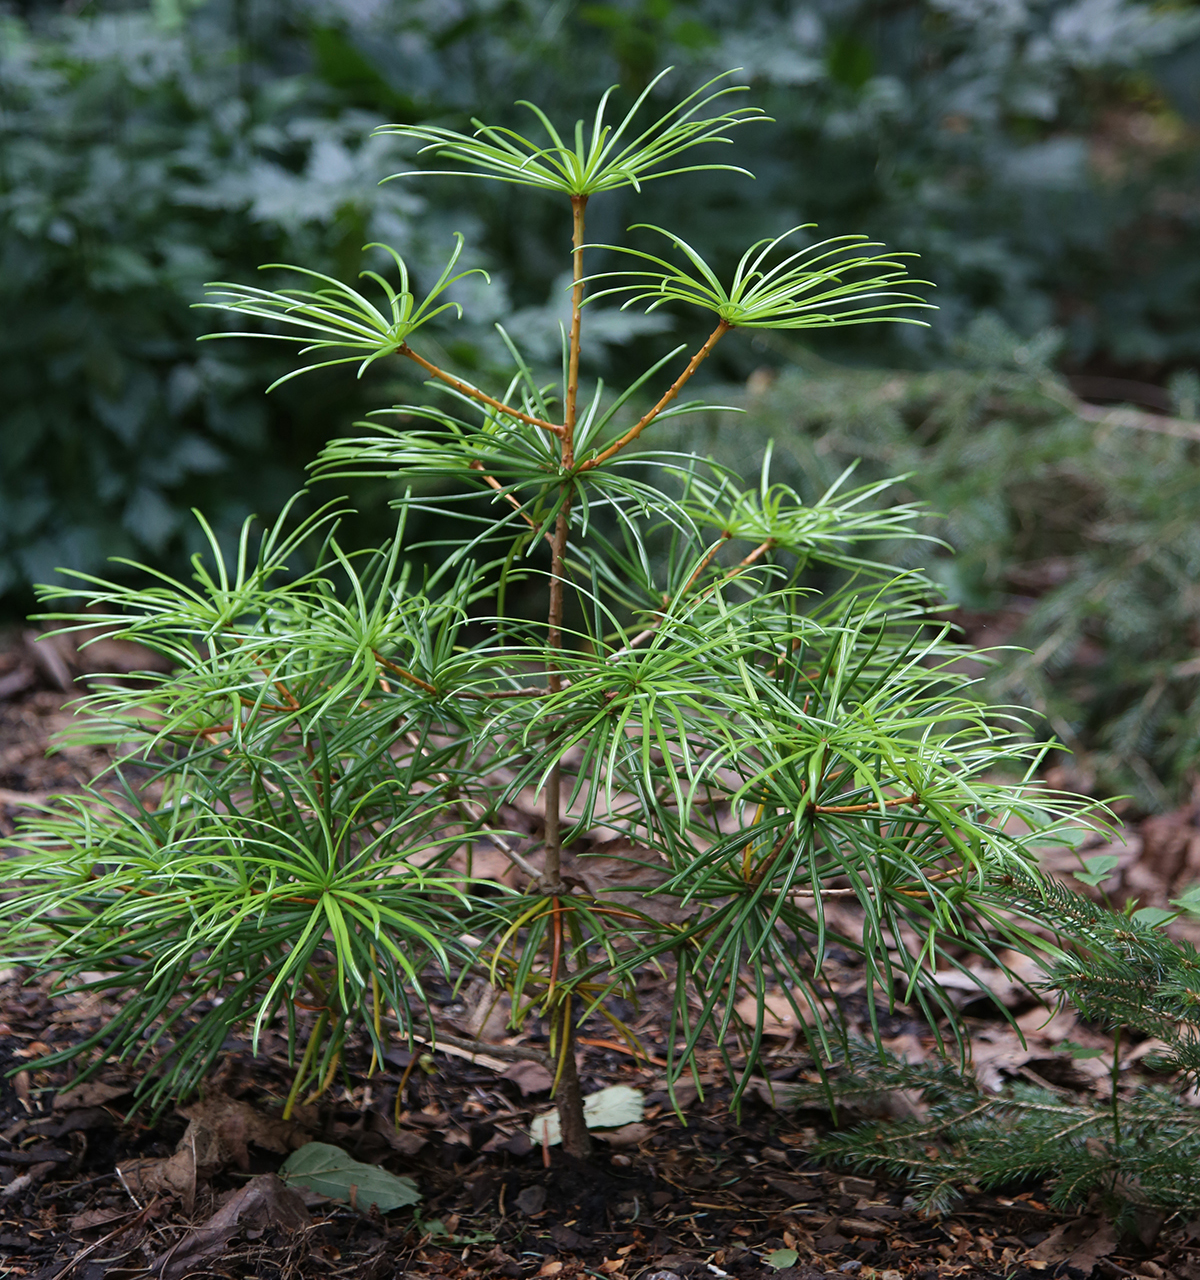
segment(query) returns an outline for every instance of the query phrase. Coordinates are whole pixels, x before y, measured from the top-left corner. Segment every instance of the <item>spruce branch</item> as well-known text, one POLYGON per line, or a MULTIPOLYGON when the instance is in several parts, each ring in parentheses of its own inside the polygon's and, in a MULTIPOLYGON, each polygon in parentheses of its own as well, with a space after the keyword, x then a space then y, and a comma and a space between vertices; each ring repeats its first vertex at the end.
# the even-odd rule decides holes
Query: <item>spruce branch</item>
POLYGON ((1035 1176, 1052 1180, 1051 1203, 1061 1209, 1078 1208, 1094 1192, 1102 1193, 1119 1216, 1122 1198, 1169 1211, 1194 1211, 1200 1204, 1200 1125, 1190 1108, 1181 1107, 1173 1091, 1158 1086, 1145 1088, 1123 1101, 1120 1137, 1114 1137, 1111 1106, 1086 1097, 1066 1104, 1058 1090, 1016 1083, 999 1094, 986 1094, 972 1075, 950 1065, 912 1064, 858 1045, 823 1085, 804 1085, 794 1096, 801 1105, 826 1106, 830 1093, 841 1111, 873 1104, 898 1088, 912 1092, 927 1105, 929 1119, 862 1123, 828 1137, 817 1147, 818 1156, 864 1171, 881 1171, 907 1179, 911 1192, 928 1212, 946 1213, 968 1184, 994 1190, 1014 1187, 1035 1176))

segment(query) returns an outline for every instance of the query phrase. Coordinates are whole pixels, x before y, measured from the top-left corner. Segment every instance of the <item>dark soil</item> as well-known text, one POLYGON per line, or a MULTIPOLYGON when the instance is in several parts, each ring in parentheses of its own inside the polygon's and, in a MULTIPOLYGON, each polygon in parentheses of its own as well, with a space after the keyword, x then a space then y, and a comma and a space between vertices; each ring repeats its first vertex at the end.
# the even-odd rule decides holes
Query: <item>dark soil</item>
MULTIPOLYGON (((311 1222, 298 1232, 260 1225, 233 1237, 191 1275, 287 1277, 498 1276, 737 1277, 741 1280, 814 1280, 817 1275, 874 1277, 1083 1275, 1062 1265, 1069 1251, 1043 1248, 1067 1220, 1048 1211, 1037 1186, 1011 1198, 969 1194, 953 1216, 934 1220, 915 1214, 902 1186, 817 1166, 807 1154, 828 1116, 772 1107, 752 1096, 738 1117, 730 1113, 728 1086, 680 1090, 686 1124, 673 1113, 655 1073, 604 1049, 589 1048, 584 1063, 585 1090, 625 1082, 646 1091, 646 1120, 616 1148, 603 1143, 587 1164, 533 1145, 526 1134, 530 1117, 547 1106, 548 1091, 524 1096, 513 1078, 439 1053, 409 1072, 396 1127, 396 1096, 409 1064, 402 1048, 368 1082, 355 1072, 300 1117, 309 1135, 416 1180, 424 1197, 418 1208, 378 1217, 310 1197, 311 1222)), ((170 1157, 185 1130, 183 1117, 123 1120, 134 1079, 111 1071, 97 1083, 117 1095, 102 1105, 54 1106, 61 1074, 32 1069, 5 1081, 0 1150, 0 1244, 9 1273, 43 1280, 141 1274, 250 1178, 277 1169, 282 1157, 249 1141, 244 1155, 198 1183, 190 1212, 184 1197, 147 1198, 116 1172, 117 1162, 170 1157)), ((209 1097, 247 1102, 264 1115, 277 1115, 290 1078, 273 1045, 256 1057, 233 1046, 210 1086, 209 1097)), ((4 989, 2 1051, 11 1069, 59 1039, 64 1007, 13 982, 4 989)), ((1151 1264, 1196 1280, 1185 1235, 1175 1231, 1148 1248, 1135 1241, 1103 1260, 1114 1277, 1151 1264)), ((773 1056, 773 1076, 795 1076, 805 1065, 782 1051, 773 1056)))

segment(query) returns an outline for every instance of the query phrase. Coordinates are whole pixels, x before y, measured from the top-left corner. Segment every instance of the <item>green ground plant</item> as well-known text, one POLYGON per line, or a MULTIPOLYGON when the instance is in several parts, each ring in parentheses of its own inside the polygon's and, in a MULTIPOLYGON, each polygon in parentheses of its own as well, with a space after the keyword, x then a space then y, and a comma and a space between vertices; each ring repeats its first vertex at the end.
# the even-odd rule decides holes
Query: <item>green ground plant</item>
MULTIPOLYGON (((1050 1179, 1052 1205, 1066 1211, 1097 1201, 1122 1225, 1136 1230, 1140 1214, 1194 1213, 1200 1205, 1200 1131, 1195 1110, 1180 1099, 1200 1081, 1200 952, 1163 934, 1161 926, 1182 912, 1196 913, 1195 890, 1175 902, 1178 913, 1156 908, 1116 912, 1058 884, 1043 886, 1017 876, 1010 890, 1012 908, 1056 930, 1063 947, 1050 947, 1044 991, 1069 1000, 1087 1020, 1113 1032, 1112 1091, 1108 1099, 1017 1079, 995 1094, 951 1064, 910 1063, 859 1048, 852 1051, 831 1084, 800 1091, 797 1101, 824 1105, 831 1096, 851 1113, 892 1091, 909 1090, 926 1105, 927 1114, 904 1121, 857 1124, 824 1140, 819 1153, 835 1162, 905 1178, 924 1208, 943 1213, 961 1196, 963 1187, 1014 1188, 1035 1179, 1050 1179), (1123 1088, 1120 1082, 1122 1031, 1128 1028, 1160 1041, 1161 1049, 1146 1060, 1153 1072, 1170 1079, 1123 1088)), ((1064 1045, 1076 1058, 1104 1052, 1064 1045)))
POLYGON ((101 1031, 49 1060, 86 1054, 144 1065, 143 1100, 154 1106, 195 1088, 235 1027, 282 1029, 297 1069, 288 1106, 333 1080, 348 1035, 365 1035, 381 1058, 391 1034, 433 1036, 428 981, 481 975, 511 999, 511 1024, 546 1036, 566 1151, 588 1153, 573 1043, 580 1020, 601 1013, 634 1040, 608 1003, 653 968, 674 994, 666 1042, 672 1088, 708 1034, 723 1048, 741 1095, 754 1068, 769 987, 785 991, 821 1060, 844 1044, 844 1028, 820 976, 831 945, 861 958, 870 1013, 901 999, 957 1026, 935 969, 1034 941, 995 907, 1001 880, 1035 865, 1035 846, 1078 811, 1031 780, 1042 752, 1019 723, 982 705, 937 609, 936 584, 869 554, 882 541, 917 537, 918 508, 889 500, 885 481, 852 489, 844 474, 809 502, 771 477, 769 456, 754 484, 691 449, 650 450, 655 433, 711 407, 680 397, 701 362, 732 329, 790 330, 917 319, 927 304, 901 259, 854 235, 816 241, 804 227, 752 246, 727 276, 669 231, 665 251, 589 247, 584 227, 591 200, 702 168, 742 181, 739 171, 691 155, 761 118, 722 76, 645 125, 646 91, 619 122, 606 122, 607 94, 590 120, 562 133, 534 106, 538 139, 479 123, 475 135, 396 125, 450 169, 558 199, 572 281, 559 380, 541 384, 510 337, 511 381, 487 392, 422 354, 420 326, 462 297, 461 240, 422 293, 397 252, 383 251, 364 289, 297 267, 283 288, 218 284, 209 304, 238 329, 302 347, 298 372, 406 360, 428 375, 429 399, 384 411, 393 422, 330 444, 314 464, 317 479, 371 477, 389 485, 399 517, 395 537, 374 552, 349 554, 338 541, 338 504, 224 545, 213 533, 189 583, 146 572, 134 587, 78 573, 42 598, 87 602, 87 621, 170 656, 173 673, 91 696, 80 733, 115 750, 113 773, 81 796, 59 798, 11 839, 2 955, 115 1003, 101 1031), (703 341, 668 352, 619 393, 580 379, 590 297, 624 291, 627 305, 701 308, 712 327, 703 341), (414 569, 405 521, 431 511, 466 526, 414 569), (471 874, 481 849, 512 864, 512 886, 471 874), (835 929, 825 905, 844 897, 863 911, 862 931, 835 929), (541 618, 507 607, 517 583, 544 590, 541 618), (315 568, 294 571, 298 550, 316 542, 315 568), (629 875, 605 879, 614 858, 629 875))

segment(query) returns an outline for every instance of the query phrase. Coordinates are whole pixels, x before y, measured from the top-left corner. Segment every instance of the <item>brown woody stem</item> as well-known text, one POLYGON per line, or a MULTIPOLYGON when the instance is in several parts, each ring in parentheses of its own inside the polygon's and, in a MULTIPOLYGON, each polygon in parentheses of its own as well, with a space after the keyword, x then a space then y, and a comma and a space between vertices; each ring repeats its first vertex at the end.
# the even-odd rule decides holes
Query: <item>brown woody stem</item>
MULTIPOLYGON (((568 528, 569 502, 567 498, 557 518, 552 545, 547 644, 549 651, 547 666, 547 685, 551 695, 562 689, 562 678, 557 656, 562 647, 563 577, 568 528)), ((544 892, 558 894, 563 892, 561 880, 561 765, 556 761, 547 777, 545 807, 545 858, 541 886, 544 892)))
MULTIPOLYGON (((562 1014, 558 1047, 558 1062, 554 1093, 559 1115, 564 1153, 574 1158, 585 1159, 593 1146, 584 1120, 582 1091, 575 1060, 575 1043, 570 992, 559 998, 562 1014)), ((574 438, 577 416, 581 331, 581 311, 584 293, 583 272, 584 222, 587 196, 572 195, 572 247, 573 269, 572 307, 561 453, 562 470, 569 471, 574 466, 574 438)), ((565 491, 553 534, 547 642, 548 647, 547 680, 551 694, 563 688, 558 656, 562 647, 563 593, 570 510, 570 490, 565 491)), ((556 760, 547 779, 546 793, 544 870, 538 887, 556 900, 565 892, 561 880, 561 763, 556 760)), ((562 952, 562 915, 555 900, 555 944, 551 968, 551 985, 560 977, 560 967, 567 968, 562 952)))
POLYGON ((569 999, 567 999, 563 1030, 564 1043, 561 1050, 564 1056, 560 1059, 558 1082, 555 1094, 564 1152, 577 1159, 586 1159, 592 1151, 592 1141, 584 1118, 582 1089, 575 1059, 574 1046, 575 1040, 569 999))
MULTIPOLYGON (((680 600, 691 588, 704 570, 708 567, 722 545, 734 535, 728 532, 723 532, 720 540, 710 550, 675 598, 680 600)), ((739 562, 727 575, 726 582, 749 567, 763 555, 774 548, 776 542, 774 538, 769 538, 757 547, 739 562)), ((658 616, 657 620, 637 635, 622 649, 615 652, 611 657, 617 657, 639 646, 654 635, 665 619, 665 612, 658 616)), ((700 597, 703 599, 712 592, 717 584, 711 584, 700 597)), ((664 598, 664 611, 668 601, 664 598)))
POLYGON ((595 457, 580 466, 579 471, 590 470, 606 461, 637 438, 648 425, 678 396, 679 392, 719 341, 732 326, 722 319, 700 349, 692 358, 685 369, 653 408, 646 413, 629 431, 595 457))
POLYGON ((402 678, 432 694, 438 694, 436 687, 381 655, 373 650, 373 655, 380 664, 402 678))
MULTIPOLYGON (((815 804, 811 807, 813 812, 824 814, 851 813, 866 813, 879 808, 874 802, 862 804, 846 805, 825 805, 815 804)), ((907 796, 884 801, 883 806, 888 807, 893 807, 916 803, 919 797, 914 793, 907 796)))
POLYGON ((740 561, 731 572, 729 576, 732 577, 749 567, 764 555, 775 547, 776 539, 772 537, 767 539, 740 561))
POLYGON ((527 414, 490 396, 466 382, 451 375, 430 362, 403 343, 396 351, 412 360, 432 376, 464 395, 484 403, 517 420, 542 428, 562 437, 565 431, 564 427, 527 414))
MULTIPOLYGON (((495 477, 486 473, 482 462, 477 459, 470 463, 470 469, 485 473, 481 476, 487 484, 496 491, 503 493, 503 487, 495 477)), ((518 511, 527 524, 531 527, 536 527, 534 522, 528 513, 522 512, 520 504, 512 493, 508 493, 504 496, 514 510, 518 511)))
POLYGON ((720 540, 716 542, 690 576, 688 580, 681 589, 679 593, 680 598, 689 591, 704 571, 711 563, 724 543, 728 541, 732 536, 731 532, 723 531, 720 540))
POLYGON ((572 312, 569 342, 568 366, 563 439, 563 469, 571 469, 574 461, 574 434, 577 418, 577 406, 581 336, 581 319, 584 290, 583 273, 583 246, 585 213, 588 197, 584 195, 573 195, 571 199, 573 215, 572 244, 573 273, 572 312))
MULTIPOLYGON (((531 528, 536 528, 536 524, 528 514, 521 510, 520 504, 513 494, 510 492, 505 494, 506 500, 522 517, 531 528)), ((502 485, 497 481, 495 477, 485 472, 482 477, 488 485, 498 492, 504 493, 502 485)), ((483 463, 477 459, 470 463, 471 469, 484 472, 483 463)), ((543 536, 549 545, 553 545, 553 536, 548 533, 543 536)))
MULTIPOLYGON (((573 276, 572 307, 562 442, 562 463, 564 470, 571 468, 574 460, 573 445, 576 421, 580 354, 581 314, 584 293, 583 254, 586 196, 574 194, 571 198, 573 215, 572 236, 573 276)), ((568 492, 557 517, 551 547, 550 589, 547 642, 549 652, 547 664, 548 687, 551 693, 557 693, 562 686, 557 655, 562 646, 563 586, 569 525, 570 497, 568 492)), ((545 813, 545 864, 540 886, 545 893, 561 895, 561 765, 556 761, 547 779, 545 813)))

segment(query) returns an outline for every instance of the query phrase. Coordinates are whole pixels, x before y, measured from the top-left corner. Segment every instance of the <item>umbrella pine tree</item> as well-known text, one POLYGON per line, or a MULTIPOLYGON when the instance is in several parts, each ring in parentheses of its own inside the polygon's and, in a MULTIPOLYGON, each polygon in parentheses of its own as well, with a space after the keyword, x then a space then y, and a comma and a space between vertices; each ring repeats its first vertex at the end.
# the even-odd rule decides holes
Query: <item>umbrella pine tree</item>
POLYGON ((207 304, 248 327, 237 331, 299 345, 293 372, 389 359, 420 368, 431 394, 329 444, 315 463, 316 480, 373 477, 393 485, 397 535, 377 551, 348 553, 337 539, 338 503, 223 547, 213 535, 190 583, 150 574, 135 588, 79 574, 42 595, 87 600, 87 625, 143 642, 172 659, 172 674, 92 694, 78 733, 115 747, 114 772, 82 797, 60 797, 10 841, 16 891, 3 905, 6 957, 117 1000, 98 1035, 49 1059, 85 1052, 152 1062, 142 1094, 154 1106, 195 1088, 235 1027, 282 1029, 296 1069, 288 1108, 333 1080, 348 1034, 366 1035, 381 1060, 390 1035, 437 1037, 429 1010, 428 974, 481 975, 509 996, 514 1029, 539 1019, 552 1072, 566 1151, 589 1151, 574 1049, 577 1025, 598 1012, 636 1042, 609 1002, 655 969, 673 994, 666 1043, 671 1088, 711 1036, 744 1091, 763 1035, 768 988, 783 991, 818 1058, 834 1054, 846 1032, 820 974, 832 945, 862 962, 869 1011, 906 999, 935 1023, 957 1024, 935 971, 1031 941, 997 906, 997 878, 1033 864, 1032 843, 1076 812, 1031 781, 1040 753, 1017 722, 980 704, 924 575, 890 569, 877 546, 915 533, 919 512, 876 484, 851 489, 849 472, 810 505, 764 472, 751 483, 694 453, 654 450, 655 428, 710 408, 684 395, 699 366, 731 331, 918 321, 926 303, 901 256, 854 235, 818 240, 803 226, 749 247, 728 279, 670 231, 642 229, 662 251, 605 245, 610 269, 590 276, 586 220, 591 200, 695 170, 745 172, 692 155, 761 117, 723 76, 643 125, 659 76, 614 125, 606 93, 592 120, 564 133, 534 105, 537 138, 478 122, 471 136, 433 127, 390 126, 456 174, 519 185, 561 204, 572 302, 557 376, 540 378, 501 327, 514 369, 506 387, 480 388, 422 349, 421 325, 463 297, 462 240, 424 294, 393 247, 361 287, 292 266, 293 286, 214 285, 207 304), (706 335, 661 357, 620 393, 582 381, 587 304, 608 295, 631 307, 707 313, 706 335), (423 568, 406 556, 405 518, 432 510, 458 520, 423 568), (512 864, 504 883, 470 875, 480 848, 512 864), (861 932, 826 918, 836 900, 858 904, 861 932), (315 567, 293 571, 298 551, 316 542, 315 567), (600 851, 624 865, 623 877, 601 875, 600 851), (531 585, 541 587, 546 611, 529 617, 531 585))

